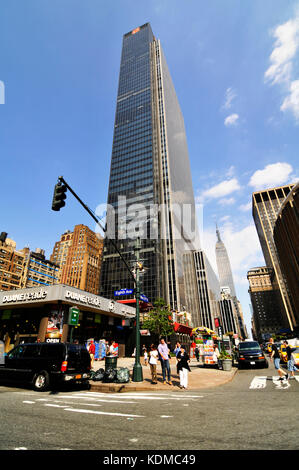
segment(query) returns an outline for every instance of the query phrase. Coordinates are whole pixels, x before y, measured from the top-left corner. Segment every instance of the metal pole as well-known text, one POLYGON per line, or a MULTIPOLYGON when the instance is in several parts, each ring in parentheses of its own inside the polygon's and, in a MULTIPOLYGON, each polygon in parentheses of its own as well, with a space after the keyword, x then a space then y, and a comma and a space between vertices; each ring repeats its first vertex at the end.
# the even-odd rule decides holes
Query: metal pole
POLYGON ((135 255, 136 253, 136 289, 135 293, 136 305, 136 344, 135 359, 135 363, 133 369, 133 374, 132 381, 139 382, 143 381, 142 367, 140 363, 140 314, 139 310, 140 292, 139 267, 138 265, 140 252, 140 241, 139 236, 136 240, 135 255))

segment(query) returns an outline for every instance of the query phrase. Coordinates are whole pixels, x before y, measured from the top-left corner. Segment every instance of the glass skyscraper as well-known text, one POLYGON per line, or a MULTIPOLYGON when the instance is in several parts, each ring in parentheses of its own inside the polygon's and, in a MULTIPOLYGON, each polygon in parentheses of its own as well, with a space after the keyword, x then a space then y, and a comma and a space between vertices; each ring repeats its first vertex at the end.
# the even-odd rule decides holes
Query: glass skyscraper
POLYGON ((114 292, 121 289, 133 289, 133 283, 129 273, 110 240, 112 237, 129 266, 133 265, 135 240, 138 235, 141 240, 141 257, 146 270, 142 278, 141 292, 153 303, 158 297, 163 298, 173 308, 179 308, 185 305, 182 258, 183 251, 198 247, 194 198, 184 124, 182 115, 160 42, 154 37, 150 24, 146 23, 124 35, 123 41, 115 120, 107 206, 107 230, 104 245, 101 280, 101 292, 105 297, 114 298, 114 292))
POLYGON ((264 190, 253 193, 252 197, 253 205, 253 216, 265 261, 267 266, 273 268, 274 272, 273 285, 275 289, 279 289, 282 303, 281 308, 285 322, 285 326, 292 330, 296 324, 295 312, 296 312, 292 297, 290 294, 287 281, 281 270, 276 246, 273 237, 273 232, 279 212, 286 198, 292 190, 294 184, 264 190))

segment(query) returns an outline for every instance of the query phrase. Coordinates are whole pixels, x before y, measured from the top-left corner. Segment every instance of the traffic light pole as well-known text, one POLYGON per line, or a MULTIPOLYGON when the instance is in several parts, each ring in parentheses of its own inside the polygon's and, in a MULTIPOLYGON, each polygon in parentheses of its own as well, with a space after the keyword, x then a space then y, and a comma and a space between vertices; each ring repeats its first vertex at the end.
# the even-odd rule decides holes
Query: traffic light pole
MULTIPOLYGON (((135 382, 139 382, 143 381, 142 368, 140 361, 140 308, 139 310, 140 292, 139 269, 137 262, 139 261, 140 249, 140 240, 141 239, 137 238, 135 251, 136 255, 136 279, 134 276, 127 262, 122 255, 113 239, 110 239, 110 241, 124 263, 131 276, 135 286, 136 310, 136 340, 135 363, 133 369, 133 376, 132 380, 135 382)), ((92 211, 88 207, 79 197, 67 183, 61 175, 58 179, 61 183, 65 185, 66 187, 95 221, 105 233, 106 231, 92 211)))
POLYGON ((136 256, 136 289, 135 293, 136 305, 136 342, 135 359, 135 363, 133 369, 133 375, 132 380, 135 382, 139 382, 143 381, 142 367, 140 363, 140 303, 139 305, 140 299, 140 279, 139 281, 140 270, 138 265, 140 253, 140 239, 139 236, 136 240, 135 254, 136 256))

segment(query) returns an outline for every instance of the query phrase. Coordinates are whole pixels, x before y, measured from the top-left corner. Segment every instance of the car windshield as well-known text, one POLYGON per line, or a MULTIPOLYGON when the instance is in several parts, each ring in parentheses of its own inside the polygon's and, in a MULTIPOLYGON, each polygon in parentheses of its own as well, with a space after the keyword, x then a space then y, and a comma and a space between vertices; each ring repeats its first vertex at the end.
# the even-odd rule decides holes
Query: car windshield
POLYGON ((291 352, 294 352, 292 353, 299 354, 299 348, 297 348, 291 352))
POLYGON ((260 347, 258 343, 256 342, 246 342, 244 343, 240 343, 239 345, 239 349, 243 351, 246 350, 253 350, 260 349, 260 347))

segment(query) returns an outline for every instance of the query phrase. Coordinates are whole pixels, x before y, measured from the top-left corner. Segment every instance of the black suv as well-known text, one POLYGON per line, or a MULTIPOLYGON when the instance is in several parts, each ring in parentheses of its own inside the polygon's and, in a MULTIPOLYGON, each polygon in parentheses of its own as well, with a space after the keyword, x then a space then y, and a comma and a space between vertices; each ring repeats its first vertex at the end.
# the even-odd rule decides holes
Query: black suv
POLYGON ((12 382, 28 382, 32 384, 34 389, 38 391, 43 391, 47 389, 52 385, 56 385, 60 383, 68 383, 77 382, 88 383, 91 367, 90 356, 85 346, 77 344, 63 343, 29 343, 18 345, 5 356, 5 364, 0 366, 0 379, 5 379, 12 382))
POLYGON ((263 367, 268 368, 269 365, 264 353, 260 347, 259 343, 254 341, 245 341, 239 343, 237 356, 238 362, 238 369, 242 368, 244 365, 255 366, 259 366, 263 367))

